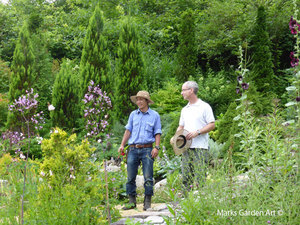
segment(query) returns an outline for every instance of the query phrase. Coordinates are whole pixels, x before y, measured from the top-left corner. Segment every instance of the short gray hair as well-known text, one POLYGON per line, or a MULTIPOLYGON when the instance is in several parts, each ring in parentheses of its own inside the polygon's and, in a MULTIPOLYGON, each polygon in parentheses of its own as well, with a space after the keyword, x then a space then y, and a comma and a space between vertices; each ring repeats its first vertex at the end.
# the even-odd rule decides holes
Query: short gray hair
POLYGON ((194 81, 187 81, 184 83, 187 87, 188 88, 192 88, 194 93, 194 94, 198 94, 197 93, 199 89, 198 84, 194 81))

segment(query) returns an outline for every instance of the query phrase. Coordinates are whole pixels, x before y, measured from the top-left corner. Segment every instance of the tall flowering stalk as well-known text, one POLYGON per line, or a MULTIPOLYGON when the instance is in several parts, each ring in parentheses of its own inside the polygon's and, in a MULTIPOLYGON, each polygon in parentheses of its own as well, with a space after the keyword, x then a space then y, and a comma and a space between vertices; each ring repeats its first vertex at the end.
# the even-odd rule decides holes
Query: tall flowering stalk
MULTIPOLYGON (((83 102, 85 106, 84 111, 84 116, 86 120, 86 128, 85 126, 87 132, 86 137, 94 142, 98 146, 102 147, 104 153, 107 148, 108 144, 107 142, 110 138, 109 129, 109 111, 112 107, 111 99, 109 98, 107 94, 100 89, 99 85, 95 85, 93 81, 90 81, 90 85, 88 87, 88 92, 84 96, 83 102), (106 141, 106 146, 103 145, 106 141)), ((111 223, 111 220, 109 204, 109 197, 107 175, 107 163, 105 158, 103 162, 105 174, 106 192, 107 212, 109 224, 111 223)))
POLYGON ((17 99, 16 99, 12 105, 9 105, 9 111, 10 111, 19 116, 20 116, 22 124, 21 130, 23 131, 19 137, 17 136, 18 132, 11 136, 12 141, 18 141, 20 144, 20 138, 24 139, 27 138, 28 142, 28 146, 26 158, 22 153, 19 148, 20 157, 25 160, 24 169, 23 192, 21 198, 22 202, 21 217, 21 224, 24 224, 24 199, 26 183, 26 176, 28 159, 30 151, 31 136, 33 136, 35 132, 43 128, 44 119, 42 111, 37 113, 36 112, 38 105, 38 100, 37 102, 38 94, 34 93, 33 89, 30 89, 30 91, 26 90, 26 94, 21 96, 17 99), (23 138, 23 133, 25 134, 23 138), (22 126, 25 124, 25 127, 22 126))
MULTIPOLYGON (((300 90, 300 67, 299 63, 300 53, 300 23, 298 20, 297 22, 297 17, 298 11, 296 2, 295 0, 293 1, 294 7, 294 16, 291 16, 291 18, 289 22, 289 26, 291 33, 295 39, 295 44, 294 49, 295 50, 290 53, 291 65, 293 73, 293 77, 291 81, 292 85, 286 88, 286 89, 291 97, 291 101, 286 104, 286 105, 291 111, 295 111, 294 116, 295 114, 294 118, 298 121, 299 121, 299 114, 300 90)), ((289 121, 292 122, 293 120, 289 121)))
POLYGON ((234 135, 235 141, 239 143, 240 153, 234 153, 238 156, 242 157, 245 164, 243 166, 249 169, 255 166, 257 162, 259 152, 257 150, 257 141, 259 137, 261 131, 255 128, 256 121, 251 112, 250 106, 252 103, 247 95, 247 91, 249 87, 249 83, 244 82, 246 78, 247 80, 248 69, 246 69, 246 63, 243 57, 243 50, 240 45, 239 51, 240 55, 239 56, 239 67, 237 71, 237 87, 236 91, 241 97, 236 100, 240 102, 236 109, 239 113, 233 120, 237 122, 239 128, 239 132, 234 135))

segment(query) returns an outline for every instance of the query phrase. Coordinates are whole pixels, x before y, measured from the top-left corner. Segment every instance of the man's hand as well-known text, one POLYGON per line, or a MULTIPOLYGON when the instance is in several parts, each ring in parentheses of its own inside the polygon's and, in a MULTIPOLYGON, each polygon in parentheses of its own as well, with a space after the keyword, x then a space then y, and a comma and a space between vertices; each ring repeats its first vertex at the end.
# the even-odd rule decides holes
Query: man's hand
POLYGON ((125 155, 124 148, 124 146, 120 146, 118 150, 118 153, 122 155, 125 155))
POLYGON ((195 132, 189 132, 186 136, 187 140, 189 140, 198 136, 198 131, 193 131, 195 132))
POLYGON ((153 148, 151 154, 152 158, 156 158, 158 156, 159 150, 158 150, 155 148, 153 148))

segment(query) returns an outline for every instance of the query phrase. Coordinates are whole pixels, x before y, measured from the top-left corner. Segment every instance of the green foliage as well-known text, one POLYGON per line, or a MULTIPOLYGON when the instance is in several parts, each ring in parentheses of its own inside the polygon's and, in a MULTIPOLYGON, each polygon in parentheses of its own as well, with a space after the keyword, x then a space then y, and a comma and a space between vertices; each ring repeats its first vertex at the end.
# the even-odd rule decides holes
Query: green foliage
POLYGON ((167 113, 181 111, 182 107, 188 103, 182 98, 181 93, 181 85, 183 84, 180 84, 173 78, 168 81, 164 82, 163 87, 155 92, 156 93, 153 93, 151 97, 155 103, 154 106, 157 111, 160 115, 169 114, 167 113))
POLYGON ((7 120, 8 108, 8 102, 9 104, 8 96, 5 94, 1 94, 0 92, 0 129, 5 127, 5 124, 7 120))
POLYGON ((211 106, 213 110, 215 115, 219 115, 226 112, 228 106, 233 100, 235 96, 234 92, 235 94, 234 86, 226 80, 226 72, 224 71, 217 72, 217 73, 210 70, 205 75, 201 74, 198 75, 199 77, 197 82, 199 87, 198 96, 198 97, 204 101, 209 103, 211 106))
POLYGON ((72 179, 70 175, 76 176, 80 174, 86 174, 87 170, 89 166, 88 159, 94 150, 89 147, 89 143, 85 140, 80 145, 76 143, 77 139, 75 134, 70 136, 64 131, 56 127, 52 133, 49 139, 44 139, 42 143, 42 150, 44 159, 41 165, 41 170, 45 173, 50 185, 54 187, 62 185, 63 186, 69 183, 72 179))
POLYGON ((0 74, 0 93, 7 93, 9 90, 9 83, 11 75, 11 72, 8 66, 8 63, 6 63, 1 60, 0 61, 0 69, 1 67, 0 74))
POLYGON ((103 29, 104 23, 103 14, 100 10, 97 5, 93 14, 90 19, 89 24, 84 42, 81 59, 80 65, 81 87, 81 99, 86 92, 91 80, 93 80, 95 84, 100 86, 101 90, 110 93, 111 89, 110 82, 110 68, 109 55, 107 51, 107 44, 106 39, 103 35, 103 29))
POLYGON ((252 63, 251 74, 250 79, 253 81, 259 92, 267 92, 274 91, 274 83, 273 60, 271 50, 270 52, 271 45, 268 32, 267 33, 266 15, 265 8, 262 6, 258 7, 256 21, 253 31, 253 34, 251 42, 250 49, 252 57, 253 62, 252 63))
MULTIPOLYGON (((168 157, 173 157, 174 155, 173 147, 171 146, 170 141, 173 136, 174 136, 179 125, 180 112, 173 112, 175 113, 165 114, 161 117, 161 119, 163 130, 163 134, 161 138, 161 142, 166 152, 165 152, 168 157)), ((162 155, 162 153, 159 154, 162 155)))
MULTIPOLYGON (((42 143, 42 147, 44 159, 40 164, 29 159, 27 166, 26 192, 24 197, 26 200, 24 204, 24 222, 30 224, 108 224, 105 203, 104 174, 101 170, 99 173, 99 165, 94 164, 90 161, 90 157, 94 149, 90 147, 89 143, 85 140, 79 143, 75 134, 70 136, 66 132, 59 129, 54 129, 49 139, 44 139, 42 143)), ((1 190, 5 197, 0 196, 1 205, 6 205, 0 212, 1 220, 7 222, 16 222, 16 217, 21 210, 20 204, 15 204, 15 202, 20 200, 23 184, 21 181, 25 161, 17 159, 8 163, 9 157, 7 155, 0 159, 0 167, 8 181, 6 185, 1 190), (11 198, 6 198, 8 193, 11 198)), ((115 190, 120 193, 120 182, 124 182, 124 178, 121 177, 122 174, 111 173, 108 177, 110 195, 110 199, 118 197, 118 193, 112 192, 115 190)), ((112 221, 120 217, 118 211, 114 209, 116 202, 111 200, 110 204, 112 221)))
POLYGON ((13 101, 23 94, 25 94, 25 90, 29 90, 31 88, 36 75, 35 74, 34 67, 35 59, 34 52, 31 39, 29 32, 27 23, 25 22, 21 29, 14 53, 12 65, 11 69, 12 71, 11 82, 10 80, 9 97, 11 103, 13 101))
POLYGON ((51 118, 53 126, 58 126, 62 128, 72 129, 77 127, 76 122, 80 114, 78 105, 79 99, 78 91, 79 87, 78 76, 76 71, 76 67, 72 61, 68 60, 64 60, 60 71, 55 80, 52 96, 52 105, 56 108, 51 113, 51 118))
POLYGON ((45 35, 38 33, 41 30, 36 30, 37 33, 31 35, 32 39, 34 51, 35 58, 34 69, 36 72, 36 77, 34 82, 32 86, 36 90, 39 95, 38 101, 39 101, 38 111, 44 111, 44 118, 50 118, 50 113, 48 110, 48 103, 51 102, 52 96, 52 90, 55 79, 51 70, 52 68, 52 59, 48 50, 45 35))
POLYGON ((175 74, 179 82, 184 82, 188 80, 189 76, 193 76, 195 75, 196 67, 197 53, 196 49, 195 30, 195 18, 192 10, 187 10, 181 15, 181 19, 180 23, 181 25, 179 29, 179 45, 177 51, 177 57, 178 67, 175 74))
POLYGON ((214 136, 213 136, 218 143, 224 143, 228 141, 230 136, 236 132, 236 128, 237 124, 234 123, 233 118, 235 118, 238 114, 239 112, 236 110, 237 106, 236 102, 232 102, 229 106, 226 112, 223 117, 217 120, 216 124, 217 130, 214 134, 214 136))
POLYGON ((8 173, 8 169, 11 164, 13 159, 12 158, 9 153, 8 153, 1 155, 0 162, 0 175, 1 177, 5 177, 8 173))
MULTIPOLYGON (((9 89, 9 95, 8 93, 10 104, 16 99, 25 93, 26 90, 30 90, 36 77, 35 68, 34 63, 35 65, 35 57, 30 34, 28 28, 27 22, 24 22, 19 34, 18 40, 14 52, 13 60, 11 68, 12 72, 9 89)), ((11 129, 11 130, 15 129, 19 129, 21 125, 19 124, 20 118, 14 113, 9 113, 7 121, 7 127, 11 129)))
POLYGON ((118 51, 117 67, 116 90, 113 102, 114 102, 115 112, 115 118, 123 119, 128 116, 131 111, 136 107, 131 103, 130 96, 136 95, 143 87, 142 85, 143 81, 143 69, 144 65, 140 48, 139 39, 137 29, 135 25, 130 17, 124 19, 122 27, 120 33, 118 51))
POLYGON ((158 53, 150 49, 147 49, 143 48, 143 57, 145 65, 144 70, 144 82, 143 86, 147 87, 149 92, 153 93, 162 88, 164 88, 163 85, 173 77, 174 71, 176 67, 176 60, 174 60, 174 56, 172 55, 161 55, 163 56, 158 55, 158 53))

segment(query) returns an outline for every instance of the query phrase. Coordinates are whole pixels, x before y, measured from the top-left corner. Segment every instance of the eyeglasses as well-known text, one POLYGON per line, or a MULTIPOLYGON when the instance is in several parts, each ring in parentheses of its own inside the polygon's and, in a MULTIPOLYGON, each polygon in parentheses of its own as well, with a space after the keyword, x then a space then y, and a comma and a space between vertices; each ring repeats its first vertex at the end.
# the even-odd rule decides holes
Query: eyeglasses
POLYGON ((191 89, 192 88, 188 88, 186 89, 182 89, 182 91, 186 91, 191 89))

